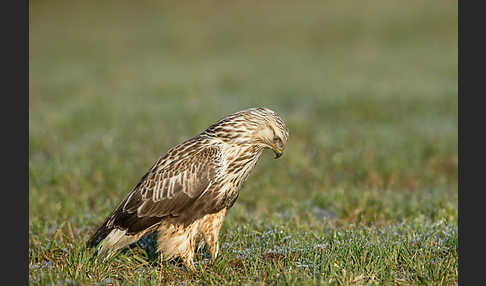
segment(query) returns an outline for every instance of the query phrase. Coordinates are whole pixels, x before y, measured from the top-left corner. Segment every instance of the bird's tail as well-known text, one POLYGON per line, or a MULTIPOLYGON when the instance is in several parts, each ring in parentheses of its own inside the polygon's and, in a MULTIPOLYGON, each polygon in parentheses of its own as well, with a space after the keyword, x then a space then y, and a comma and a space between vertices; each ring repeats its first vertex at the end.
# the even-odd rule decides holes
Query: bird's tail
POLYGON ((111 256, 117 250, 131 243, 133 236, 129 236, 125 235, 127 230, 123 230, 111 227, 107 227, 107 223, 105 222, 86 243, 87 248, 96 248, 96 250, 93 254, 92 259, 99 254, 103 254, 109 251, 111 256))
POLYGON ((97 230, 86 243, 86 247, 89 248, 93 248, 97 246, 101 241, 107 237, 112 230, 112 228, 107 227, 107 221, 105 221, 102 226, 100 226, 97 230))

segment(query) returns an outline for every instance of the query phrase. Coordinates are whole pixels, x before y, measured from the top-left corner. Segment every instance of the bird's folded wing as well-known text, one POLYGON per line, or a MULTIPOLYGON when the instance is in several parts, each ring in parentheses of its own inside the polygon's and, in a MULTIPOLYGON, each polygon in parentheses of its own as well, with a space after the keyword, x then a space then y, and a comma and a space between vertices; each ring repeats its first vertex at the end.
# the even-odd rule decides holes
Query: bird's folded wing
POLYGON ((215 147, 206 147, 192 156, 167 162, 168 159, 158 162, 154 166, 141 180, 133 190, 122 203, 117 211, 128 214, 132 214, 136 213, 137 217, 163 217, 169 215, 177 216, 181 212, 191 203, 195 201, 211 184, 215 179, 221 166, 220 159, 219 149, 215 147))

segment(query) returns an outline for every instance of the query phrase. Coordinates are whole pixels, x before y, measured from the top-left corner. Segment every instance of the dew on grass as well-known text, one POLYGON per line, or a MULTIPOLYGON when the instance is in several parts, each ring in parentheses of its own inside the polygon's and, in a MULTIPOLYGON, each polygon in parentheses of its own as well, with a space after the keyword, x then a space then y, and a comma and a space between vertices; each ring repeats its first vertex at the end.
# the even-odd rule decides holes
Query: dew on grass
POLYGON ((52 261, 47 261, 42 263, 40 262, 37 263, 33 265, 32 264, 32 268, 37 270, 38 269, 52 268, 56 266, 55 265, 52 261))

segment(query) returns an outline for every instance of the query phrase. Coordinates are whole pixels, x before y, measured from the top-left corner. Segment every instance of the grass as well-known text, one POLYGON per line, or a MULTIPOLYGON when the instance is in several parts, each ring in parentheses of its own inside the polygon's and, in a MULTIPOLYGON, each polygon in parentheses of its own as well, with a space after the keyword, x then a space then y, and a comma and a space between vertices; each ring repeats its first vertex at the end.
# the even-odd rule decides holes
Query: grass
POLYGON ((29 186, 29 278, 31 285, 153 285, 161 283, 176 285, 266 285, 381 285, 386 284, 457 285, 457 226, 458 177, 457 94, 457 2, 447 1, 432 3, 415 0, 407 2, 381 1, 368 2, 264 1, 189 3, 109 1, 31 1, 30 6, 29 186), (265 153, 245 184, 221 229, 221 253, 215 264, 209 264, 207 253, 198 253, 196 273, 190 273, 172 262, 160 263, 152 235, 108 261, 89 260, 91 253, 84 248, 85 241, 160 155, 173 146, 193 136, 224 115, 253 106, 267 106, 284 116, 291 133, 285 155, 273 161, 271 152, 265 153))

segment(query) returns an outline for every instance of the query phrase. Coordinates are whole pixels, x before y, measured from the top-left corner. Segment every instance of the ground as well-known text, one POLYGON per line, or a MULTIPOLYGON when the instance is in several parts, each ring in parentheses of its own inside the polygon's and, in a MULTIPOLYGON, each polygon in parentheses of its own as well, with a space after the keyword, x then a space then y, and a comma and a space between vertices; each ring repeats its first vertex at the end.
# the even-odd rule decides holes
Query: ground
POLYGON ((29 185, 29 284, 152 285, 162 282, 175 285, 264 284, 293 285, 376 285, 388 284, 453 285, 457 283, 458 122, 457 103, 457 2, 389 1, 322 1, 255 1, 194 3, 142 1, 86 2, 32 1, 30 10, 29 185), (150 167, 169 148, 201 132, 213 122, 230 113, 253 106, 264 106, 281 113, 291 131, 286 153, 277 161, 266 151, 242 189, 221 230, 221 253, 213 265, 204 251, 196 257, 198 273, 189 273, 176 263, 160 264, 151 235, 109 261, 89 260, 91 253, 84 248, 85 241, 150 167))

